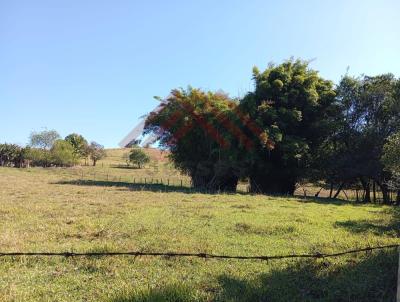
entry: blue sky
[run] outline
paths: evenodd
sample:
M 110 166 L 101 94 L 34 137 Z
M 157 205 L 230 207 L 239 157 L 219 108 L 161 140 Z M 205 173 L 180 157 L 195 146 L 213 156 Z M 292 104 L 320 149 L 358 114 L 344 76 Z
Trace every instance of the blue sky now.
M 390 71 L 400 77 L 400 1 L 337 0 L 333 1 L 239 1 L 232 0 L 208 1 L 77 1 L 24 1 L 0 0 L 0 142 L 27 143 L 31 130 L 55 129 L 63 136 L 73 132 L 81 133 L 89 140 L 94 140 L 108 147 L 115 147 L 137 122 L 139 117 L 158 105 L 152 96 L 166 96 L 172 88 L 191 86 L 214 90 L 222 89 L 232 96 L 242 95 L 252 88 L 251 71 L 254 64 L 264 69 L 271 60 L 278 63 L 292 56 L 313 60 L 312 67 L 320 71 L 321 75 L 337 82 L 349 66 L 349 73 L 355 75 L 363 74 L 373 75 Z

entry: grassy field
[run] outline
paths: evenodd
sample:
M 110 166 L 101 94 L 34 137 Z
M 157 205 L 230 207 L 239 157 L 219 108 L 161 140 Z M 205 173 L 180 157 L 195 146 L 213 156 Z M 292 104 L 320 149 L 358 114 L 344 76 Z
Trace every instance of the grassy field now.
M 400 243 L 400 212 L 396 208 L 374 205 L 355 205 L 331 200 L 276 197 L 241 194 L 206 194 L 191 192 L 183 185 L 173 183 L 173 179 L 184 179 L 163 158 L 154 157 L 159 161 L 142 170 L 119 167 L 121 150 L 113 150 L 108 159 L 94 167 L 62 169 L 24 169 L 0 168 L 0 250 L 4 252 L 13 251 L 126 251 L 130 250 L 153 251 L 203 252 L 219 254 L 248 255 L 274 255 L 296 253 L 331 252 L 372 245 Z M 78 258 L 58 258 L 28 257 L 0 258 L 0 301 L 282 301 L 395 301 L 398 253 L 393 250 L 318 260 L 290 260 L 272 262 L 138 257 Z M 171 179 L 171 185 L 142 185 L 143 178 Z M 138 184 L 130 182 L 135 178 Z

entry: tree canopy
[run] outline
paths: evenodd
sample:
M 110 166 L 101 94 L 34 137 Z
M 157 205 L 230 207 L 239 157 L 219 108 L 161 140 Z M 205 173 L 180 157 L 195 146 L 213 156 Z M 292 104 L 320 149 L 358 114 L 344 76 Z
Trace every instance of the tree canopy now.
M 58 166 L 72 166 L 76 163 L 78 158 L 77 158 L 75 154 L 75 150 L 71 143 L 67 141 L 63 140 L 58 140 L 56 141 L 55 141 L 51 149 L 51 151 L 52 163 Z
M 360 182 L 365 191 L 364 201 L 370 201 L 370 182 L 372 181 L 379 185 L 383 193 L 384 202 L 389 203 L 387 181 L 390 177 L 390 172 L 384 166 L 381 159 L 384 151 L 384 146 L 388 138 L 400 129 L 400 105 L 399 82 L 391 73 L 372 77 L 366 76 L 359 78 L 344 76 L 337 88 L 337 99 L 340 109 L 334 134 L 325 144 L 325 149 L 321 150 L 321 154 L 329 149 L 330 154 L 327 158 L 329 174 L 328 181 L 338 181 L 344 184 Z M 327 159 L 322 156 L 320 160 Z
M 251 191 L 266 193 L 293 194 L 296 184 L 307 172 L 313 165 L 313 154 L 331 131 L 337 109 L 335 105 L 335 93 L 332 82 L 324 79 L 318 75 L 318 72 L 308 67 L 308 62 L 299 60 L 290 60 L 278 65 L 270 65 L 265 71 L 261 72 L 256 68 L 253 69 L 253 77 L 255 84 L 254 92 L 250 92 L 240 101 L 240 109 L 263 130 L 257 141 L 256 133 L 247 131 L 256 143 L 255 148 L 246 153 L 244 157 L 247 164 L 251 187 Z
M 103 146 L 98 143 L 93 141 L 89 146 L 88 149 L 88 153 L 93 163 L 93 166 L 96 166 L 97 161 L 102 159 L 107 156 Z
M 57 131 L 53 130 L 43 130 L 45 131 L 37 132 L 32 132 L 30 136 L 30 146 L 45 149 L 49 151 L 55 142 L 55 141 L 61 138 Z
M 82 158 L 87 157 L 88 153 L 88 143 L 86 139 L 81 135 L 79 134 L 73 133 L 65 137 L 65 141 L 69 142 L 73 147 L 74 149 L 74 153 L 77 158 Z
M 191 177 L 194 188 L 206 188 L 212 190 L 235 190 L 240 173 L 239 151 L 235 147 L 244 143 L 239 136 L 234 134 L 238 127 L 236 123 L 238 119 L 233 110 L 238 104 L 223 93 L 206 92 L 189 87 L 187 90 L 181 89 L 172 90 L 164 107 L 159 112 L 151 114 L 146 120 L 145 133 L 152 132 L 158 136 L 161 147 L 169 149 L 171 158 L 177 168 Z

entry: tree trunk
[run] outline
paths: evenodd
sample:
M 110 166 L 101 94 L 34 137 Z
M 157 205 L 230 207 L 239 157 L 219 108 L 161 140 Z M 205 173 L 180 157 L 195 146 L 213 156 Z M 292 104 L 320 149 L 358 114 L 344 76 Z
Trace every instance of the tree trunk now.
M 340 193 L 343 188 L 345 183 L 343 182 L 342 182 L 339 187 L 337 191 L 333 197 L 333 199 L 336 199 Z
M 396 205 L 400 205 L 400 190 L 397 191 L 396 201 Z
M 389 192 L 387 186 L 379 181 L 376 181 L 378 185 L 381 189 L 383 197 L 383 203 L 386 204 L 390 204 L 390 197 Z
M 319 195 L 321 192 L 323 188 L 321 187 L 319 191 L 313 196 L 318 197 L 319 197 Z
M 361 176 L 360 181 L 363 187 L 364 191 L 364 196 L 363 200 L 365 203 L 369 203 L 371 202 L 370 189 L 370 184 L 367 180 L 366 182 Z
M 373 184 L 373 202 L 376 203 L 376 183 L 374 179 Z
M 93 166 L 96 166 L 97 160 L 93 160 Z
M 333 183 L 330 184 L 330 189 L 329 198 L 332 198 L 333 190 Z

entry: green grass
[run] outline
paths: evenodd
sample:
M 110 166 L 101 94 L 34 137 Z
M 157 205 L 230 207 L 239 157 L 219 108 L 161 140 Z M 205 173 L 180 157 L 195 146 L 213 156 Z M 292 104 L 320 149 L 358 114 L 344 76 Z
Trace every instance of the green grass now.
M 100 164 L 97 168 L 45 169 L 38 168 L 26 169 L 0 168 L 0 251 L 126 251 L 130 250 L 151 251 L 202 252 L 220 254 L 243 255 L 273 255 L 297 253 L 330 252 L 372 245 L 399 243 L 400 225 L 400 212 L 396 208 L 374 205 L 356 205 L 319 199 L 308 199 L 239 194 L 209 194 L 193 193 L 179 186 L 173 187 L 166 193 L 163 186 L 133 186 L 128 180 L 142 177 L 183 178 L 175 171 L 163 163 L 157 172 L 152 167 L 142 170 L 118 168 Z M 249 301 L 395 301 L 396 278 L 398 254 L 395 250 L 308 261 L 299 260 L 262 262 L 258 261 L 216 260 L 139 257 L 54 258 L 28 257 L 0 258 L 0 301 Z M 109 181 L 86 177 L 86 182 L 79 179 L 82 171 L 85 175 L 109 173 Z

